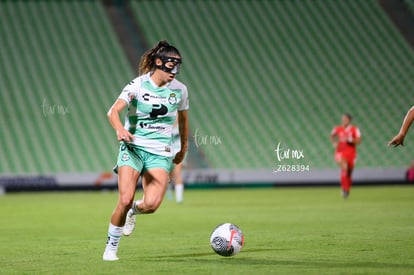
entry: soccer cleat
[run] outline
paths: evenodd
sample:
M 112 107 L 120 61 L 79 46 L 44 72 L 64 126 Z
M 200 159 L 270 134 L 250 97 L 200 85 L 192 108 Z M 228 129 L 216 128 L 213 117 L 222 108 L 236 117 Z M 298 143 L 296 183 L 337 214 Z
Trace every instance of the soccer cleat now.
M 120 259 L 117 256 L 116 251 L 110 250 L 105 250 L 104 254 L 103 255 L 103 260 L 106 261 L 116 261 Z
M 349 191 L 347 191 L 343 190 L 342 193 L 342 197 L 345 199 L 347 199 L 349 195 Z
M 124 227 L 123 230 L 123 235 L 128 236 L 132 234 L 134 230 L 136 221 L 136 218 L 134 214 L 133 213 L 132 209 L 130 209 L 127 214 Z

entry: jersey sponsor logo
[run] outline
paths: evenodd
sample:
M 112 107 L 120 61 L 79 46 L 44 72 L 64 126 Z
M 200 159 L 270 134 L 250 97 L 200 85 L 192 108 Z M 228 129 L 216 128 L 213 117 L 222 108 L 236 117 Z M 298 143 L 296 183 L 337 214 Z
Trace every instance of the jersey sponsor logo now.
M 162 130 L 166 129 L 165 127 L 160 125 L 158 126 L 154 126 L 150 124 L 142 122 L 140 122 L 139 125 L 141 128 L 156 130 Z
M 155 119 L 159 116 L 162 116 L 168 113 L 168 107 L 162 104 L 153 104 L 152 106 L 152 110 L 149 114 L 151 119 Z
M 165 100 L 167 98 L 165 97 L 160 96 L 147 93 L 146 93 L 142 95 L 143 100 L 145 101 L 149 101 L 151 99 L 161 100 Z

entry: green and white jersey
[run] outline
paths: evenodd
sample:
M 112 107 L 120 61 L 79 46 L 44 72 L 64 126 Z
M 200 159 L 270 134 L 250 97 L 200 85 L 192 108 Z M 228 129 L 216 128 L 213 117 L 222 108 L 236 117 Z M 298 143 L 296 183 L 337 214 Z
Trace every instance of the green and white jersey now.
M 155 154 L 169 157 L 173 156 L 172 139 L 172 135 L 173 125 L 176 119 L 177 111 L 188 110 L 189 106 L 187 87 L 181 82 L 175 79 L 163 87 L 157 87 L 150 77 L 150 73 L 138 77 L 131 81 L 121 92 L 119 99 L 125 100 L 128 104 L 128 111 L 126 115 L 124 127 L 136 137 L 133 144 L 143 150 Z

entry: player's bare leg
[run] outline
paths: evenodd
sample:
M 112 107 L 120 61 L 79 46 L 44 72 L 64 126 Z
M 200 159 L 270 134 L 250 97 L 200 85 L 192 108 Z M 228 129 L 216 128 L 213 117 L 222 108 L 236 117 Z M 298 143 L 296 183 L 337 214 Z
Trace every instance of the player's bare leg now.
M 140 173 L 131 167 L 129 166 L 122 166 L 118 168 L 118 176 L 119 174 L 118 185 L 119 193 L 117 205 L 112 215 L 111 219 L 111 223 L 118 226 L 124 226 L 125 222 L 125 218 L 128 211 L 132 205 L 136 190 L 136 187 Z
M 112 214 L 110 223 L 108 231 L 108 238 L 105 250 L 103 257 L 103 260 L 109 261 L 113 261 L 118 260 L 117 253 L 118 248 L 120 239 L 122 235 L 124 227 L 126 215 L 128 211 L 131 207 L 133 200 L 135 194 L 136 186 L 139 176 L 139 172 L 131 167 L 127 166 L 123 166 L 118 168 L 118 183 L 119 195 L 117 204 Z
M 141 200 L 134 201 L 131 205 L 131 207 L 126 215 L 125 225 L 123 229 L 123 233 L 126 237 L 130 235 L 134 232 L 136 218 L 135 215 L 140 214 L 149 214 L 155 212 L 158 208 L 162 201 L 166 191 L 169 180 L 169 174 L 164 169 L 160 168 L 154 168 L 143 173 L 142 179 L 142 184 L 144 193 Z
M 169 175 L 165 169 L 159 168 L 154 168 L 144 172 L 142 179 L 142 184 L 144 192 L 142 199 L 131 203 L 132 207 L 131 207 L 126 215 L 125 225 L 123 229 L 123 235 L 129 236 L 133 231 L 135 227 L 135 215 L 140 214 L 149 214 L 154 212 L 157 210 L 161 203 L 165 194 L 169 180 Z
M 135 207 L 137 211 L 142 214 L 147 214 L 155 212 L 161 204 L 165 194 L 169 180 L 169 175 L 167 171 L 161 168 L 154 168 L 145 172 L 143 176 L 143 184 L 144 194 L 143 198 Z

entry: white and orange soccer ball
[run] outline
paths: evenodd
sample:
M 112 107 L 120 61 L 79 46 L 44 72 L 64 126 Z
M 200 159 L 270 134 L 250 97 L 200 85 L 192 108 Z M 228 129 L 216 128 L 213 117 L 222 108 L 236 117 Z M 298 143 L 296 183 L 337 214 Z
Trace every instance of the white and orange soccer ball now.
M 211 234 L 210 239 L 210 243 L 213 250 L 218 254 L 222 256 L 234 256 L 240 252 L 244 244 L 244 236 L 240 228 L 234 224 L 230 223 L 224 223 L 219 225 L 215 228 Z

